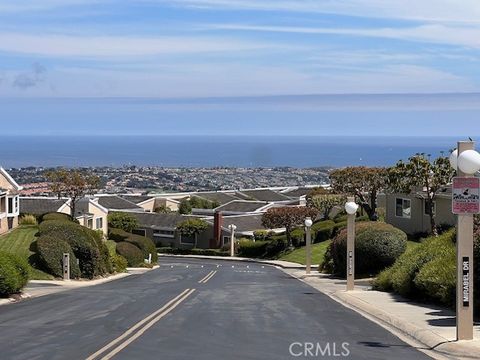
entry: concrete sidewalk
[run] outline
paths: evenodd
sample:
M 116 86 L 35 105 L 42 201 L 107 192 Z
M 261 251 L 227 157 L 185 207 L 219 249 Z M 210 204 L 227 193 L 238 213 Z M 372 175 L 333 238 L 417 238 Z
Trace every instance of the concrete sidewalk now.
M 345 292 L 346 281 L 341 279 L 334 279 L 327 275 L 317 273 L 307 276 L 304 271 L 288 269 L 283 270 L 289 274 L 301 280 L 316 289 L 326 294 L 335 300 L 376 321 L 387 328 L 392 329 L 408 337 L 441 355 L 456 359 L 480 359 L 480 325 L 475 325 L 475 341 L 456 341 L 455 312 L 448 309 L 430 305 L 412 302 L 394 294 L 370 290 L 369 280 L 356 281 L 356 289 L 351 292 Z
M 90 280 L 72 280 L 68 281 L 58 280 L 30 280 L 21 294 L 14 295 L 6 299 L 0 299 L 0 305 L 4 305 L 16 302 L 23 299 L 33 298 L 70 290 L 85 287 L 95 286 L 127 277 L 131 275 L 144 273 L 160 267 L 158 265 L 151 268 L 127 268 L 127 272 L 112 275 L 102 278 Z
M 286 269 L 292 269 L 305 270 L 305 265 L 303 265 L 296 263 L 278 260 L 266 260 L 250 258 L 239 257 L 221 256 L 214 256 L 192 255 L 182 255 L 164 254 L 158 253 L 158 257 L 176 257 L 183 258 L 206 259 L 212 260 L 231 261 L 250 262 L 259 263 L 267 265 L 277 266 Z M 312 265 L 312 269 L 318 269 L 318 265 Z

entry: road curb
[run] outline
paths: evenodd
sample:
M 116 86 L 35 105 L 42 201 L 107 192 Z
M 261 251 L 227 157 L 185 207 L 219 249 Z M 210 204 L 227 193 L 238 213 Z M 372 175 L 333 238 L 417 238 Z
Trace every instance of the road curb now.
M 480 353 L 480 347 L 472 342 L 464 341 L 459 342 L 449 340 L 433 332 L 432 330 L 414 325 L 394 315 L 380 309 L 350 294 L 343 290 L 339 291 L 328 291 L 312 284 L 306 281 L 304 277 L 299 277 L 290 273 L 290 275 L 311 286 L 341 304 L 361 314 L 372 318 L 385 327 L 396 331 L 412 339 L 416 342 L 424 346 L 428 349 L 442 355 L 450 357 L 468 359 L 478 359 L 480 356 L 471 355 Z
M 158 257 L 176 257 L 181 258 L 204 259 L 226 261 L 238 261 L 243 262 L 256 263 L 264 265 L 275 266 L 280 267 L 284 269 L 299 270 L 305 270 L 306 267 L 303 265 L 287 262 L 284 261 L 280 262 L 265 260 L 250 258 L 244 258 L 236 257 L 232 258 L 227 256 L 223 257 L 224 256 L 215 256 L 193 255 L 164 254 L 158 253 Z M 312 269 L 313 268 L 318 265 L 312 265 Z

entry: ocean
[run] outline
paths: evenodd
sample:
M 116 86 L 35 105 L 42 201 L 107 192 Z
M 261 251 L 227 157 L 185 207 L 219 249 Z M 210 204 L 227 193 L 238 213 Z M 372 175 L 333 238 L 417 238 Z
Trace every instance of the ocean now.
M 424 153 L 436 157 L 456 147 L 456 142 L 463 139 L 443 137 L 272 137 L 256 136 L 246 137 L 224 136 L 46 136 L 1 136 L 0 141 L 0 165 L 6 168 L 35 166 L 39 167 L 62 166 L 70 167 L 85 166 L 119 166 L 128 165 L 174 167 L 214 167 L 218 166 L 237 167 L 276 167 L 285 166 L 302 168 L 326 166 L 340 167 L 349 165 L 388 166 L 417 153 Z

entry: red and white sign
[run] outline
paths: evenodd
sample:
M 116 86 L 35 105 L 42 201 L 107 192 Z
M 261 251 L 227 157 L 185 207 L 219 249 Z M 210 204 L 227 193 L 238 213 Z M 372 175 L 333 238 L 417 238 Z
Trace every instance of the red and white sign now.
M 480 213 L 480 178 L 472 177 L 456 177 L 453 179 L 452 200 L 452 210 L 454 214 L 476 214 Z

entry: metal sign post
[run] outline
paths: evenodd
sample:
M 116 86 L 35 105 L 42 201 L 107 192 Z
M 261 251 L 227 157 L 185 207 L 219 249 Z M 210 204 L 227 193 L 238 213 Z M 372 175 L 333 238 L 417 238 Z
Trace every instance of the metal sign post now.
M 479 212 L 480 208 L 479 197 L 479 185 L 478 178 L 474 178 L 472 174 L 463 173 L 458 166 L 457 172 L 458 176 L 453 183 L 452 200 L 453 201 L 452 208 L 453 212 L 458 214 L 457 223 L 457 283 L 456 308 L 457 330 L 457 340 L 473 340 L 473 279 L 472 275 L 473 267 L 473 215 Z M 474 150 L 474 142 L 458 142 L 458 156 L 468 150 Z
M 70 254 L 68 253 L 64 253 L 63 256 L 63 280 L 67 280 L 66 281 L 70 280 Z

